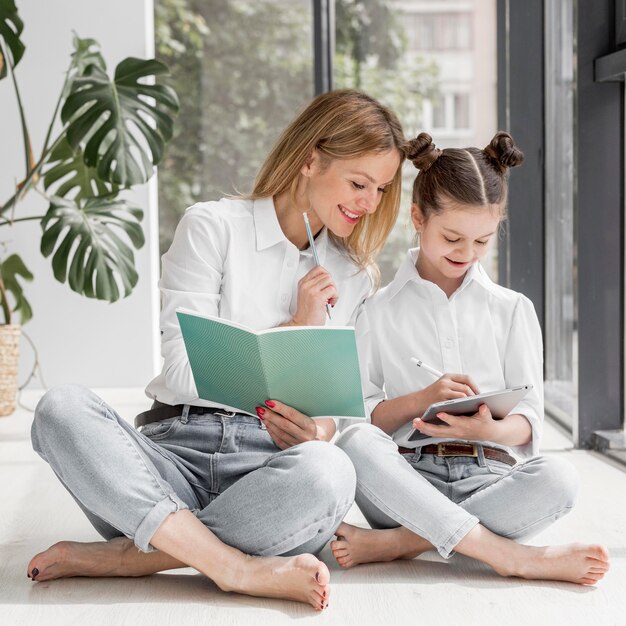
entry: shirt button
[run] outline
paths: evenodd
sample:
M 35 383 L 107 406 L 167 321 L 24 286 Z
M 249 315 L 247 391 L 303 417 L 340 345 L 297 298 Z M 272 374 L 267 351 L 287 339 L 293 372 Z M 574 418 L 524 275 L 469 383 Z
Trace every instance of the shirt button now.
M 454 340 L 450 338 L 449 338 L 445 340 L 444 347 L 447 349 L 451 349 L 454 345 Z
M 281 297 L 281 302 L 285 303 L 286 301 L 287 303 L 288 298 L 287 294 L 283 294 Z
M 286 262 L 286 264 L 288 268 L 293 268 L 294 266 L 294 262 L 290 260 Z

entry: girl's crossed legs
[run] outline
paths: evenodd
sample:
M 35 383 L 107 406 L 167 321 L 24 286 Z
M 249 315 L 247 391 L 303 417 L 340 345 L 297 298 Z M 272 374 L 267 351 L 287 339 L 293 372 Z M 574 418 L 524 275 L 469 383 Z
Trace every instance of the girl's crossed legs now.
M 256 419 L 237 416 L 234 421 L 218 413 L 199 418 L 189 415 L 146 427 L 149 437 L 137 432 L 93 393 L 79 386 L 64 386 L 48 391 L 37 408 L 32 433 L 34 449 L 47 461 L 106 542 L 89 543 L 61 542 L 32 558 L 27 572 L 35 581 L 70 576 L 137 576 L 189 565 L 211 578 L 222 589 L 251 595 L 287 598 L 309 603 L 319 609 L 327 605 L 330 590 L 328 568 L 314 556 L 333 534 L 354 499 L 355 480 L 353 465 L 342 451 L 325 442 L 309 442 L 280 452 Z
M 537 458 L 511 468 L 502 463 L 485 461 L 482 451 L 477 459 L 462 457 L 441 458 L 427 455 L 402 458 L 393 439 L 369 423 L 348 428 L 336 442 L 353 461 L 357 474 L 357 503 L 374 531 L 343 524 L 337 530 L 338 539 L 330 545 L 340 565 L 347 567 L 360 563 L 413 557 L 434 548 L 446 559 L 455 551 L 487 563 L 503 576 L 516 576 L 532 579 L 553 579 L 594 585 L 608 569 L 608 552 L 603 546 L 575 544 L 553 547 L 535 547 L 518 544 L 514 540 L 538 533 L 570 510 L 574 503 L 577 481 L 572 467 L 557 459 Z

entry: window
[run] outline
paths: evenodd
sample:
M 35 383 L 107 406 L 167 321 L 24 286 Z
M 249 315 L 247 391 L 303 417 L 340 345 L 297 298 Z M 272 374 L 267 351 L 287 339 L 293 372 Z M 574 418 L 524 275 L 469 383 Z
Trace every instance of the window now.
M 280 131 L 313 96 L 312 4 L 308 0 L 155 0 L 157 57 L 167 63 L 171 70 L 170 82 L 176 89 L 181 101 L 181 110 L 175 126 L 175 134 L 159 172 L 160 246 L 163 253 L 169 246 L 177 223 L 186 207 L 197 201 L 216 200 L 226 194 L 250 192 L 255 174 Z
M 407 136 L 415 137 L 421 131 L 429 131 L 438 147 L 485 146 L 495 133 L 497 124 L 496 99 L 496 62 L 477 67 L 477 59 L 496 59 L 496 0 L 475 0 L 463 2 L 462 12 L 458 7 L 459 3 L 436 3 L 442 7 L 435 13 L 432 8 L 434 3 L 420 0 L 336 0 L 336 27 L 335 86 L 361 88 L 391 107 L 399 116 Z M 384 284 L 391 280 L 415 236 L 409 215 L 412 183 L 417 172 L 411 165 L 406 164 L 401 215 L 378 261 Z M 497 276 L 496 249 L 484 262 L 492 278 Z M 473 38 L 473 23 L 480 23 L 481 37 Z M 474 124 L 472 109 L 480 113 L 480 119 Z M 473 79 L 481 71 L 481 86 Z

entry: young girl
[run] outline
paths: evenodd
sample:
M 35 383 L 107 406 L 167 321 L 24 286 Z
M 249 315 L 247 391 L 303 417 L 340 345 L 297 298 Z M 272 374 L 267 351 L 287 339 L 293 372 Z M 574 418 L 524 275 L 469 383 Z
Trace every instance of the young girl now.
M 365 562 L 410 558 L 434 548 L 446 559 L 455 551 L 487 563 L 503 576 L 570 581 L 587 585 L 596 583 L 608 569 L 608 552 L 603 546 L 574 544 L 557 547 L 530 547 L 513 541 L 540 532 L 572 508 L 577 487 L 574 469 L 560 459 L 536 457 L 543 421 L 541 332 L 533 306 L 525 296 L 492 283 L 480 264 L 496 234 L 505 213 L 508 169 L 521 163 L 523 156 L 508 133 L 498 132 L 486 149 L 437 149 L 426 132 L 410 142 L 406 155 L 420 171 L 414 183 L 411 214 L 421 245 L 412 250 L 390 284 L 366 302 L 357 324 L 371 424 L 352 425 L 336 442 L 351 457 L 357 471 L 357 502 L 374 531 L 341 524 L 331 545 L 335 557 L 343 568 Z M 442 412 L 438 416 L 446 425 L 436 425 L 417 419 L 431 403 L 531 383 L 534 388 L 504 419 L 494 420 L 486 404 L 473 416 L 457 417 Z M 410 362 L 413 356 L 435 369 L 463 374 L 445 374 L 438 379 Z M 510 451 L 530 459 L 518 463 Z M 414 428 L 422 438 L 408 438 Z

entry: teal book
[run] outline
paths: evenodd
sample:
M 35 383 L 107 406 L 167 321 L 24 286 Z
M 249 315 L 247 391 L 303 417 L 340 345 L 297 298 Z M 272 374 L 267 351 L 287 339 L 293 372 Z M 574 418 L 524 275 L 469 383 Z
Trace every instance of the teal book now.
M 283 327 L 260 331 L 256 331 L 230 321 L 178 308 L 177 314 L 199 398 L 256 416 L 255 406 L 263 406 L 265 399 L 278 400 L 311 417 L 334 417 L 365 419 L 365 414 L 354 328 L 348 327 Z

